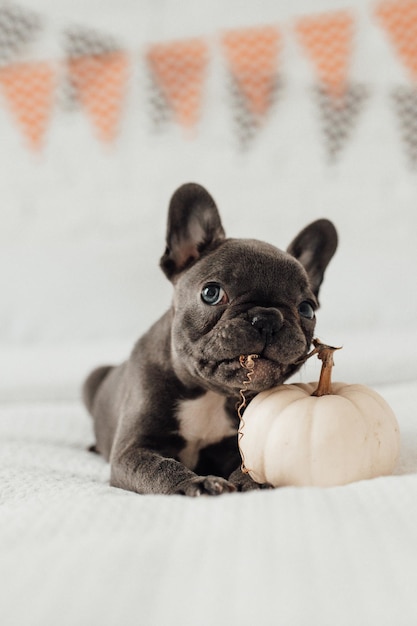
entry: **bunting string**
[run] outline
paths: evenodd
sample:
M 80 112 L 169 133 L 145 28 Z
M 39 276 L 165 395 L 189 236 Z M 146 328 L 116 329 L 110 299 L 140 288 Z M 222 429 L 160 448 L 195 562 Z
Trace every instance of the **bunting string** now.
M 208 74 L 214 44 L 218 47 L 228 83 L 232 115 L 239 147 L 248 150 L 271 121 L 275 105 L 285 89 L 283 75 L 291 77 L 291 68 L 283 67 L 285 57 L 282 53 L 287 38 L 292 37 L 297 44 L 298 53 L 311 72 L 310 94 L 316 105 L 325 153 L 331 163 L 340 159 L 357 130 L 358 121 L 372 94 L 372 85 L 356 81 L 352 71 L 352 59 L 357 48 L 356 34 L 358 17 L 354 11 L 347 10 L 302 16 L 288 24 L 271 24 L 221 32 L 214 37 L 196 37 L 177 41 L 152 43 L 139 51 L 128 51 L 114 36 L 73 24 L 61 33 L 63 56 L 55 60 L 34 60 L 33 56 L 46 28 L 41 15 L 8 1 L 0 6 L 0 101 L 5 115 L 10 116 L 30 149 L 39 150 L 45 146 L 55 107 L 61 105 L 61 111 L 77 111 L 85 114 L 96 137 L 104 143 L 114 144 L 121 130 L 133 64 L 141 62 L 148 72 L 149 88 L 143 98 L 149 102 L 154 128 L 161 130 L 172 123 L 186 130 L 187 135 L 195 137 L 204 121 Z M 372 17 L 386 43 L 386 51 L 394 55 L 399 68 L 398 85 L 390 85 L 388 94 L 409 164 L 417 167 L 417 0 L 381 0 L 373 6 Z

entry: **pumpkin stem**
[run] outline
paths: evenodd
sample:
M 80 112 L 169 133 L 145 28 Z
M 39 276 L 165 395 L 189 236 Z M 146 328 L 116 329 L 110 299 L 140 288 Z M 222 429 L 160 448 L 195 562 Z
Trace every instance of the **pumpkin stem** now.
M 317 339 L 313 339 L 314 351 L 310 354 L 317 354 L 317 356 L 322 362 L 322 366 L 318 386 L 316 390 L 312 394 L 312 396 L 319 397 L 325 395 L 329 395 L 332 393 L 331 386 L 331 375 L 334 364 L 333 353 L 337 350 L 342 349 L 339 347 L 334 347 L 323 344 Z

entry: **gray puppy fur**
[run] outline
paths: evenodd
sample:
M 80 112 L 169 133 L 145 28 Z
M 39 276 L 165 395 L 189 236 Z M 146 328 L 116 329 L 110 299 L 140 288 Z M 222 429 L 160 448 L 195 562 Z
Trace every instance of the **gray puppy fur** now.
M 262 488 L 241 471 L 237 439 L 238 420 L 236 406 L 246 374 L 239 361 L 239 355 L 257 354 L 253 378 L 248 388 L 248 399 L 261 391 L 282 383 L 299 368 L 309 350 L 314 331 L 318 292 L 326 268 L 337 247 L 337 233 L 332 223 L 323 219 L 314 222 L 301 231 L 285 252 L 269 244 L 251 239 L 226 239 L 215 202 L 203 187 L 190 183 L 179 188 L 172 197 L 169 209 L 166 246 L 160 265 L 175 287 L 172 306 L 135 345 L 128 360 L 117 367 L 105 366 L 93 371 L 84 384 L 83 393 L 85 404 L 93 417 L 96 441 L 95 450 L 111 462 L 111 485 L 144 494 L 216 495 L 227 492 Z

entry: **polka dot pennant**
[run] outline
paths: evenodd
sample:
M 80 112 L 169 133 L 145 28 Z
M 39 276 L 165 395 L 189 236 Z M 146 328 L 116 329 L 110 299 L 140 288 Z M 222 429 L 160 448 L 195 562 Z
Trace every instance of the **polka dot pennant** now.
M 164 44 L 155 44 L 148 49 L 146 59 L 156 88 L 159 94 L 158 98 L 153 97 L 153 102 L 160 108 L 164 106 L 173 113 L 174 118 L 182 127 L 190 129 L 197 124 L 201 111 L 202 97 L 208 62 L 208 49 L 204 40 L 198 39 L 192 39 Z M 159 115 L 163 115 L 159 109 Z
M 413 0 L 402 0 L 394 2 L 390 0 L 381 2 L 376 7 L 375 12 L 378 22 L 385 31 L 405 70 L 408 78 L 413 84 L 412 86 L 405 85 L 394 88 L 391 92 L 392 101 L 399 123 L 401 137 L 404 144 L 409 164 L 413 168 L 417 168 L 417 2 Z
M 276 100 L 280 85 L 278 73 L 278 59 L 281 42 L 279 29 L 274 26 L 267 26 L 226 32 L 222 39 L 223 48 L 228 67 L 230 88 L 235 119 L 240 143 L 243 148 L 248 146 Z
M 71 58 L 83 56 L 96 56 L 113 52 L 121 49 L 119 42 L 113 36 L 101 33 L 86 27 L 77 26 L 73 26 L 66 29 L 64 33 L 64 46 L 67 56 Z
M 330 95 L 336 98 L 343 96 L 348 80 L 348 72 L 352 49 L 353 27 L 353 17 L 349 11 L 339 11 L 317 16 L 307 16 L 298 20 L 296 24 L 296 32 L 299 40 L 313 65 L 319 82 Z
M 399 119 L 401 137 L 405 146 L 409 164 L 413 169 L 417 169 L 417 87 L 402 86 L 397 88 L 391 93 L 394 106 Z
M 73 109 L 78 101 L 88 115 L 99 138 L 106 142 L 111 142 L 116 138 L 119 127 L 129 73 L 129 59 L 127 53 L 123 51 L 117 41 L 113 37 L 102 34 L 90 29 L 79 27 L 71 27 L 65 33 L 64 45 L 67 56 L 67 79 L 64 92 L 64 108 Z
M 376 14 L 380 23 L 386 31 L 400 59 L 409 73 L 412 80 L 417 81 L 417 2 L 414 0 L 402 0 L 393 2 L 392 0 L 380 3 L 376 8 Z
M 349 84 L 345 90 L 342 96 L 336 99 L 328 94 L 330 93 L 323 86 L 319 85 L 314 88 L 314 92 L 319 109 L 321 121 L 321 125 L 324 136 L 327 156 L 330 161 L 335 161 L 339 156 L 353 131 L 356 120 L 360 112 L 362 105 L 369 95 L 368 90 L 365 86 Z
M 32 149 L 39 149 L 42 145 L 52 111 L 56 84 L 56 69 L 51 63 L 40 62 L 38 63 L 14 64 L 0 68 L 0 87 L 6 101 L 17 123 Z
M 71 81 L 81 102 L 91 121 L 100 139 L 106 142 L 110 142 L 114 140 L 117 134 L 119 127 L 129 71 L 129 58 L 124 52 L 114 52 L 105 54 L 75 57 L 68 60 L 68 70 L 71 77 Z
M 41 30 L 42 26 L 40 17 L 35 13 L 22 8 L 18 5 L 6 3 L 0 6 L 0 65 L 16 61 L 19 56 L 36 37 Z
M 353 84 L 349 79 L 349 67 L 353 50 L 354 20 L 352 14 L 347 11 L 338 11 L 319 15 L 301 17 L 296 23 L 295 29 L 299 42 L 310 60 L 314 70 L 317 82 L 314 91 L 318 107 L 327 154 L 330 161 L 337 160 L 351 135 L 363 104 L 367 98 L 368 90 L 362 85 Z

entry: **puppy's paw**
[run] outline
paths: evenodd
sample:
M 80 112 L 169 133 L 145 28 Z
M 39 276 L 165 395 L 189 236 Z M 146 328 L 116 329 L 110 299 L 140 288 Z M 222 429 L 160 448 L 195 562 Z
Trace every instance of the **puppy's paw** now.
M 208 495 L 215 496 L 236 491 L 236 487 L 230 482 L 220 477 L 210 475 L 208 476 L 198 476 L 183 482 L 178 485 L 174 493 L 194 497 L 204 495 Z
M 272 485 L 265 483 L 260 484 L 252 480 L 248 473 L 243 473 L 240 468 L 233 472 L 229 478 L 229 480 L 235 487 L 239 492 L 244 492 L 253 490 L 268 489 L 273 489 Z

